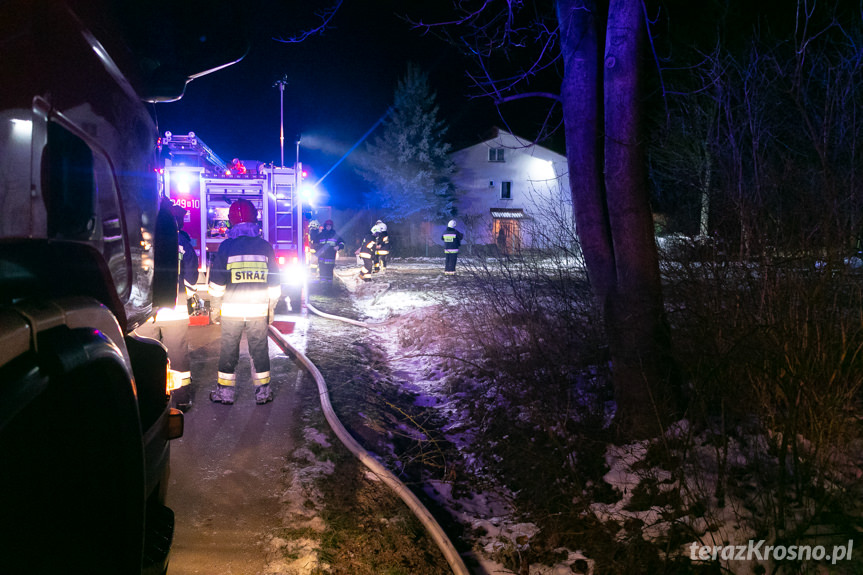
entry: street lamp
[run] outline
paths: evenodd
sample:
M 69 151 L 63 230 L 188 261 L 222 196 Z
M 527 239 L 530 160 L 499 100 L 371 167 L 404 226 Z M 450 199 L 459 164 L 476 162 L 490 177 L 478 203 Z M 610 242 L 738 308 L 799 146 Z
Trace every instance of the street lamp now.
M 286 74 L 283 78 L 275 82 L 274 86 L 278 86 L 280 91 L 280 138 L 281 160 L 280 167 L 284 168 L 284 105 L 283 103 L 284 89 L 287 84 Z

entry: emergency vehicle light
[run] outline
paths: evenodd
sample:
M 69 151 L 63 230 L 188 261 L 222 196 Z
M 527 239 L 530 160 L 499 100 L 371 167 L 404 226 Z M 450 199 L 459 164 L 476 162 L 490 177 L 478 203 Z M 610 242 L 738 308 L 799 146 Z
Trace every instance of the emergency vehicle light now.
M 278 258 L 278 262 L 279 266 L 283 266 L 285 263 L 285 257 L 283 256 L 279 256 Z
M 179 194 L 189 194 L 190 192 L 191 178 L 189 172 L 177 172 L 174 176 L 176 183 L 176 189 Z

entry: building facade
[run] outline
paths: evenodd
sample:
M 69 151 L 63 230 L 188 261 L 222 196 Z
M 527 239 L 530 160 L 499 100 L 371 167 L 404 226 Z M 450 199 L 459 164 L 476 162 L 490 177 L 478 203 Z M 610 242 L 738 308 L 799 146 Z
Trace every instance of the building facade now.
M 500 250 L 507 251 L 535 247 L 548 237 L 549 231 L 572 225 L 573 218 L 566 157 L 553 151 L 500 129 L 494 129 L 487 139 L 477 144 L 453 152 L 451 156 L 457 168 L 453 179 L 457 190 L 457 222 L 466 235 L 466 243 L 476 245 L 496 245 Z

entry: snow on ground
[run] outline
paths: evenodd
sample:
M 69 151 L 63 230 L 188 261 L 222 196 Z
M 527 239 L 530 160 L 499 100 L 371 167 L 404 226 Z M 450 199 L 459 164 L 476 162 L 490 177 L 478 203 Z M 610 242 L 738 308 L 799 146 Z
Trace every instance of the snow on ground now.
M 435 356 L 446 321 L 441 315 L 449 298 L 458 296 L 458 281 L 443 275 L 443 259 L 430 258 L 410 261 L 394 260 L 386 273 L 375 276 L 371 282 L 361 282 L 358 277 L 359 267 L 339 268 L 335 271 L 351 294 L 355 308 L 363 320 L 375 326 L 372 336 L 384 347 L 391 372 L 405 389 L 415 394 L 417 405 L 434 408 L 449 421 L 442 432 L 463 454 L 474 439 L 470 422 L 447 393 L 440 358 Z M 715 502 L 717 482 L 715 449 L 709 437 L 690 437 L 690 451 L 686 459 L 685 486 L 680 485 L 680 474 L 644 464 L 650 446 L 645 441 L 621 446 L 608 445 L 605 455 L 609 470 L 602 479 L 621 495 L 614 503 L 594 503 L 590 509 L 598 519 L 621 524 L 633 519 L 644 523 L 644 538 L 664 537 L 670 526 L 664 506 L 630 508 L 635 490 L 649 484 L 661 490 L 680 489 L 691 502 L 701 499 L 707 504 L 709 512 L 679 516 L 674 520 L 691 528 L 693 540 L 675 553 L 688 556 L 691 543 L 708 545 L 743 544 L 757 535 L 751 528 L 751 512 L 739 497 L 726 492 L 724 507 Z M 492 558 L 504 548 L 517 550 L 528 544 L 537 531 L 536 525 L 518 521 L 509 502 L 513 498 L 504 486 L 484 488 L 466 496 L 454 495 L 452 483 L 429 481 L 424 487 L 426 492 L 448 510 L 476 536 L 475 555 L 483 573 L 512 573 Z M 727 466 L 742 469 L 754 458 L 769 451 L 762 442 L 744 449 L 732 439 L 726 448 Z M 567 575 L 575 561 L 586 561 L 591 572 L 593 563 L 579 552 L 568 551 L 568 559 L 555 566 L 531 565 L 530 575 Z M 756 573 L 757 562 L 736 562 L 732 564 L 726 561 L 721 567 L 740 575 Z M 692 433 L 685 421 L 678 428 L 669 430 L 669 437 Z
M 443 274 L 443 262 L 439 258 L 392 262 L 385 273 L 375 275 L 371 282 L 364 282 L 358 278 L 359 268 L 337 268 L 336 274 L 351 294 L 356 309 L 367 323 L 375 326 L 375 333 L 388 355 L 388 366 L 406 390 L 416 394 L 415 404 L 438 409 L 449 421 L 444 431 L 446 439 L 462 451 L 472 439 L 470 422 L 459 418 L 464 415 L 454 404 L 444 388 L 444 374 L 439 366 L 440 360 L 435 356 L 438 335 L 431 326 L 441 313 L 444 303 L 459 295 L 457 279 Z M 492 558 L 507 551 L 521 551 L 530 545 L 530 539 L 540 531 L 536 525 L 517 521 L 508 502 L 512 497 L 504 486 L 457 497 L 452 494 L 452 484 L 440 481 L 429 481 L 424 487 L 426 493 L 448 510 L 473 533 L 478 533 L 472 557 L 480 564 L 477 575 L 514 573 Z M 567 560 L 552 566 L 531 564 L 530 575 L 570 575 L 574 573 L 570 566 L 577 560 L 587 560 L 581 553 L 564 550 L 568 555 Z M 405 332 L 420 331 L 424 337 L 420 342 L 405 342 Z M 418 325 L 429 329 L 418 330 Z

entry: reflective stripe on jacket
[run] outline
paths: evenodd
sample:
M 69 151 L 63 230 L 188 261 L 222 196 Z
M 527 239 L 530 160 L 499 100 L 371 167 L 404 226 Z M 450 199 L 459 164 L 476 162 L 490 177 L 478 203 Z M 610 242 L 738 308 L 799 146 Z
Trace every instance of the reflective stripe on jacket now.
M 444 243 L 444 253 L 458 253 L 461 242 L 463 238 L 463 234 L 459 231 L 453 228 L 447 227 L 442 236 L 442 239 Z
M 317 246 L 317 254 L 320 260 L 324 263 L 331 263 L 335 260 L 336 254 L 338 250 L 344 249 L 344 243 L 340 237 L 336 234 L 335 230 L 327 230 L 325 229 L 318 234 L 316 242 Z
M 390 242 L 389 238 L 388 233 L 384 232 L 376 236 L 375 254 L 379 255 L 388 255 L 390 250 Z
M 216 297 L 223 296 L 221 311 L 223 317 L 245 318 L 264 317 L 268 315 L 270 301 L 277 299 L 281 293 L 279 272 L 272 246 L 260 237 L 240 236 L 222 241 L 214 260 L 210 275 L 210 293 Z
M 371 258 L 375 252 L 374 253 L 376 243 L 374 237 L 370 240 L 364 239 L 363 244 L 359 251 L 359 256 L 366 259 Z

